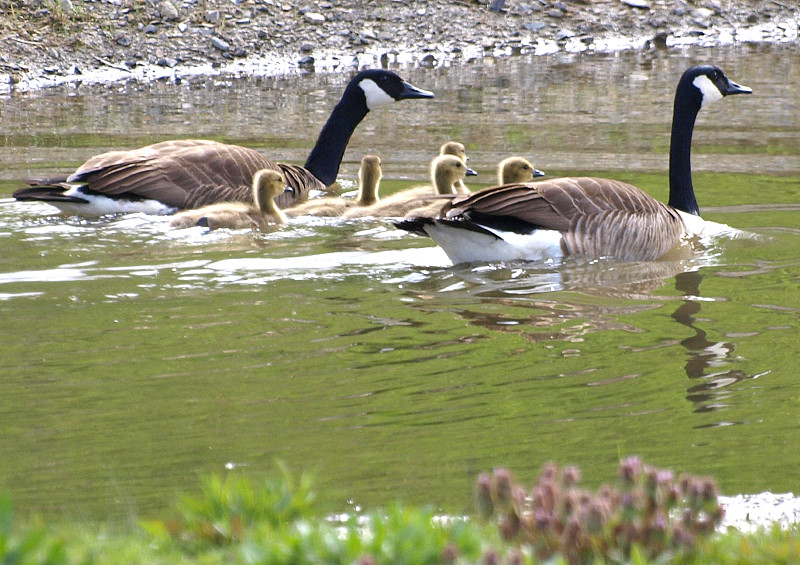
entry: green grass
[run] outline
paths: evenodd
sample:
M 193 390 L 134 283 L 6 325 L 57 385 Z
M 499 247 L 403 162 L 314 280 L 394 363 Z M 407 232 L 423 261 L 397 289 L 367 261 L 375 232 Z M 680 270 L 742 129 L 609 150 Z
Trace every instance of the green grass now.
M 85 565 L 94 564 L 304 564 L 415 565 L 419 564 L 566 563 L 567 559 L 558 553 L 545 561 L 536 560 L 526 540 L 505 535 L 497 519 L 473 517 L 438 517 L 431 508 L 411 508 L 398 503 L 385 509 L 333 518 L 318 515 L 313 508 L 314 496 L 308 475 L 297 478 L 280 466 L 272 478 L 256 485 L 234 472 L 225 477 L 207 477 L 200 493 L 179 499 L 171 516 L 116 528 L 107 525 L 67 522 L 43 523 L 35 518 L 16 519 L 9 497 L 0 497 L 0 564 Z M 773 528 L 749 534 L 733 530 L 703 538 L 688 551 L 646 557 L 648 548 L 634 548 L 629 552 L 590 557 L 581 563 L 636 563 L 729 564 L 800 563 L 800 530 Z

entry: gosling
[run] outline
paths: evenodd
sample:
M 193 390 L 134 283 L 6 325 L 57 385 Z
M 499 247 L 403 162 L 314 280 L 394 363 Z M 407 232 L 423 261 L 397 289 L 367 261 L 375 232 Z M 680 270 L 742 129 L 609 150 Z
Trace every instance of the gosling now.
M 450 141 L 443 144 L 440 148 L 439 155 L 453 155 L 460 158 L 464 163 L 466 165 L 469 158 L 466 153 L 465 146 L 461 143 L 453 141 Z M 468 194 L 471 192 L 469 189 L 464 183 L 463 179 L 459 179 L 455 184 L 455 189 L 458 194 Z M 478 174 L 467 166 L 467 176 L 474 176 Z
M 379 201 L 379 184 L 382 177 L 382 167 L 380 157 L 372 155 L 366 155 L 362 158 L 359 173 L 359 190 L 357 199 L 334 197 L 315 198 L 283 211 L 289 217 L 306 216 L 329 217 L 339 217 L 347 210 L 351 208 L 371 206 Z
M 432 204 L 441 208 L 443 201 L 436 195 L 445 195 L 454 196 L 456 192 L 455 183 L 466 175 L 467 167 L 460 158 L 450 155 L 441 155 L 432 160 L 431 167 L 431 173 L 432 185 L 424 185 L 410 188 L 391 195 L 370 207 L 353 208 L 344 213 L 344 218 L 375 217 L 379 218 L 390 217 L 402 217 L 413 210 L 418 210 Z
M 224 228 L 237 229 L 250 227 L 260 229 L 271 223 L 276 224 L 285 224 L 287 220 L 286 215 L 275 203 L 274 199 L 285 190 L 285 180 L 280 172 L 268 169 L 263 169 L 256 172 L 253 177 L 252 189 L 253 203 L 235 202 L 224 202 L 177 213 L 171 218 L 170 225 L 175 228 L 185 228 L 193 226 L 203 226 L 212 229 Z
M 529 182 L 538 177 L 545 176 L 545 173 L 535 168 L 529 161 L 522 157 L 514 156 L 502 160 L 498 165 L 497 174 L 498 185 Z

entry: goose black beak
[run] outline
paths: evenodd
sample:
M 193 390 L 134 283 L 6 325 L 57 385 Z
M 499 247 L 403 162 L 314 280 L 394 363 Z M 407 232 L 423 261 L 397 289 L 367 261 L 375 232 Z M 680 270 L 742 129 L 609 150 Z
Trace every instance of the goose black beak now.
M 472 169 L 468 167 L 466 169 L 465 176 L 477 176 L 478 174 L 477 172 Z
M 435 96 L 433 92 L 418 88 L 411 84 L 403 81 L 403 89 L 398 96 L 397 100 L 410 99 L 423 99 L 434 98 Z
M 533 177 L 535 178 L 539 177 L 546 176 L 546 173 L 540 170 L 534 168 L 533 171 Z
M 725 96 L 736 94 L 749 94 L 753 92 L 752 89 L 746 86 L 738 84 L 726 78 L 726 84 L 723 84 L 719 91 Z

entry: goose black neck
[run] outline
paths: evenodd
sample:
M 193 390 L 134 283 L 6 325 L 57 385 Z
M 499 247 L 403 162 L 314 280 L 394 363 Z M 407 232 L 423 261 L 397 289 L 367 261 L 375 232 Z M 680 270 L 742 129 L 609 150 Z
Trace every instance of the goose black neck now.
M 336 180 L 341 162 L 347 146 L 354 131 L 358 125 L 368 113 L 365 96 L 362 89 L 351 85 L 346 90 L 341 100 L 336 106 L 321 131 L 314 147 L 308 157 L 304 167 L 328 187 Z
M 691 148 L 692 136 L 696 118 L 701 106 L 702 100 L 700 93 L 689 83 L 680 82 L 675 97 L 671 137 L 669 169 L 669 206 L 691 214 L 699 215 L 699 209 L 692 184 L 691 163 Z

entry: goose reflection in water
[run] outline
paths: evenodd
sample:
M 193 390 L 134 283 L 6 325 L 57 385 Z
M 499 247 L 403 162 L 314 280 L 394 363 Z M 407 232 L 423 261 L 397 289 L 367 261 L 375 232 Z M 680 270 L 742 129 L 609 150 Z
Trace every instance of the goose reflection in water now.
M 744 380 L 758 377 L 736 369 L 724 371 L 714 370 L 735 362 L 735 344 L 725 341 L 713 342 L 708 339 L 707 332 L 695 325 L 702 308 L 702 301 L 698 299 L 703 275 L 697 271 L 678 274 L 675 279 L 675 288 L 686 296 L 683 302 L 672 315 L 673 319 L 694 331 L 694 335 L 682 340 L 680 344 L 686 349 L 687 355 L 685 370 L 689 379 L 699 379 L 698 383 L 688 388 L 687 399 L 696 405 L 695 412 L 709 412 L 727 407 L 724 399 L 731 393 L 725 391 L 732 385 Z M 724 422 L 728 425 L 739 422 Z M 717 422 L 714 426 L 723 425 Z M 707 373 L 710 368 L 713 372 Z
M 549 268 L 527 264 L 515 266 L 493 265 L 452 267 L 442 278 L 431 277 L 414 285 L 416 295 L 425 300 L 418 305 L 423 308 L 440 293 L 445 292 L 450 300 L 462 296 L 471 300 L 455 312 L 472 325 L 495 331 L 518 334 L 531 343 L 554 341 L 581 342 L 589 334 L 601 331 L 625 331 L 639 334 L 646 330 L 619 320 L 623 317 L 661 308 L 666 297 L 653 296 L 652 292 L 663 287 L 669 279 L 693 266 L 683 261 L 632 262 L 602 261 L 576 261 Z M 564 301 L 564 297 L 550 298 L 549 294 L 558 291 L 573 291 L 585 296 L 610 298 L 616 301 Z M 499 311 L 487 311 L 486 304 L 501 306 Z M 524 315 L 516 317 L 509 313 L 522 310 Z M 480 307 L 474 307 L 474 299 L 480 299 Z M 533 327 L 542 331 L 529 331 Z
M 495 332 L 518 334 L 530 343 L 564 342 L 578 344 L 585 342 L 590 334 L 606 331 L 641 333 L 652 331 L 650 325 L 636 325 L 637 315 L 663 308 L 671 302 L 678 304 L 670 316 L 675 322 L 692 330 L 693 335 L 684 339 L 665 339 L 652 346 L 636 347 L 621 343 L 618 348 L 636 353 L 679 346 L 686 352 L 684 371 L 691 381 L 685 396 L 697 413 L 725 410 L 732 386 L 742 381 L 759 377 L 737 369 L 723 370 L 726 365 L 736 364 L 735 345 L 732 341 L 711 341 L 706 331 L 699 327 L 701 308 L 708 298 L 702 298 L 699 286 L 704 277 L 698 265 L 685 261 L 626 263 L 600 261 L 586 264 L 563 265 L 559 268 L 510 267 L 506 266 L 451 268 L 440 278 L 431 277 L 414 285 L 416 295 L 423 300 L 414 307 L 438 311 L 437 296 L 448 294 L 449 309 L 470 324 Z M 609 384 L 624 379 L 637 377 L 648 371 L 638 362 L 630 374 L 593 382 L 588 385 Z M 674 278 L 674 287 L 681 295 L 671 296 L 652 294 L 671 283 Z M 551 297 L 552 291 L 572 291 L 577 298 L 565 300 L 565 296 Z M 669 336 L 681 336 L 686 332 L 673 326 L 665 330 Z M 721 420 L 708 425 L 716 426 L 740 423 Z M 465 298 L 462 308 L 453 308 L 460 295 Z M 573 349 L 569 355 L 564 351 L 565 356 L 581 355 L 581 349 Z M 594 372 L 598 367 L 587 366 L 585 372 Z M 598 301 L 591 297 L 612 299 Z

